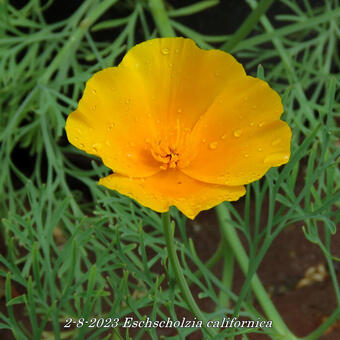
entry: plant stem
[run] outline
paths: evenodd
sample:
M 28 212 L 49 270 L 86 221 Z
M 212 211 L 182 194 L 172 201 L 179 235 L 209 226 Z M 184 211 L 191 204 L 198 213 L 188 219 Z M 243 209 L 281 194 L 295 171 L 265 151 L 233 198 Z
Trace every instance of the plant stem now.
M 243 23 L 227 42 L 223 44 L 220 48 L 221 49 L 229 52 L 233 50 L 237 44 L 249 34 L 257 23 L 262 15 L 269 9 L 274 0 L 261 0 L 257 6 L 246 19 Z
M 252 288 L 256 296 L 268 319 L 273 322 L 273 329 L 278 333 L 278 337 L 274 339 L 294 340 L 299 339 L 291 333 L 282 319 L 279 313 L 270 299 L 257 275 L 255 274 L 251 281 Z M 231 218 L 228 209 L 222 204 L 216 207 L 217 216 L 221 227 L 224 233 L 225 237 L 231 248 L 244 274 L 246 274 L 248 270 L 249 260 L 241 242 L 234 227 L 231 226 L 228 222 Z
M 333 311 L 333 312 L 327 319 L 324 323 L 320 325 L 317 329 L 308 335 L 308 336 L 301 338 L 301 340 L 314 340 L 319 339 L 320 336 L 323 335 L 326 331 L 335 321 L 339 319 L 340 315 L 340 306 Z
M 211 328 L 206 328 L 206 320 L 200 309 L 196 303 L 192 295 L 187 282 L 185 278 L 176 253 L 175 242 L 173 235 L 172 227 L 170 221 L 170 212 L 165 212 L 167 213 L 162 213 L 162 218 L 163 230 L 169 259 L 178 285 L 182 293 L 184 299 L 192 313 L 194 314 L 197 319 L 203 321 L 203 327 L 207 332 L 211 336 L 216 336 L 215 331 Z
M 149 7 L 154 20 L 157 27 L 161 36 L 164 37 L 175 37 L 176 35 L 173 29 L 171 24 L 164 6 L 163 0 L 149 0 Z
M 227 289 L 231 290 L 234 271 L 234 255 L 231 248 L 229 244 L 225 239 L 224 235 L 222 233 L 223 250 L 225 254 L 224 259 L 223 266 L 222 281 L 224 285 Z M 229 306 L 229 295 L 223 291 L 221 291 L 219 295 L 219 303 L 221 307 L 228 308 Z M 223 231 L 221 228 L 221 232 L 223 233 Z

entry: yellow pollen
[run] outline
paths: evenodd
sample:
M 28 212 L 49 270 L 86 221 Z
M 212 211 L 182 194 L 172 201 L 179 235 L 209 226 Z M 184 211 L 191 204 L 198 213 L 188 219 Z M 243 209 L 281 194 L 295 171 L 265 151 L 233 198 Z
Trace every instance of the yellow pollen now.
M 169 168 L 176 168 L 180 157 L 179 158 L 179 153 L 177 152 L 175 148 L 171 148 L 160 140 L 156 143 L 152 145 L 154 146 L 151 149 L 151 153 L 154 159 L 160 162 L 160 169 L 165 170 Z

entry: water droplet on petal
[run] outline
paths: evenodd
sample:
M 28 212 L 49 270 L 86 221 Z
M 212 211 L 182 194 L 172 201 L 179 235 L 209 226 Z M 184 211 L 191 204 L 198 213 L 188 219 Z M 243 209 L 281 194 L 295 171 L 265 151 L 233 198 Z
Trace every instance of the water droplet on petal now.
M 238 138 L 239 137 L 241 136 L 242 130 L 240 129 L 236 129 L 238 130 L 235 130 L 233 134 L 234 134 L 234 136 Z
M 226 139 L 227 135 L 228 134 L 223 134 L 221 137 L 222 140 Z
M 202 143 L 206 143 L 206 139 L 202 139 Z
M 267 163 L 272 163 L 276 164 L 281 162 L 285 162 L 284 163 L 288 161 L 289 157 L 287 154 L 281 153 L 276 153 L 268 156 L 264 159 L 264 163 L 269 164 Z
M 131 103 L 131 99 L 129 98 L 125 100 L 126 105 L 127 104 Z
M 94 89 L 92 89 L 92 93 L 95 94 L 98 92 Z
M 271 144 L 272 144 L 272 146 L 278 145 L 281 141 L 281 138 L 276 138 L 278 139 L 273 140 Z
M 99 148 L 100 150 L 101 144 L 97 143 L 96 143 L 92 145 L 92 148 L 93 152 L 98 152 Z
M 79 144 L 81 148 L 84 148 L 86 146 L 82 143 Z
M 258 123 L 258 127 L 262 127 L 264 124 L 262 121 Z
M 109 132 L 110 131 L 115 127 L 115 123 L 110 123 L 108 127 Z
M 169 49 L 167 48 L 163 48 L 162 47 L 161 52 L 163 55 L 168 55 L 169 53 Z
M 256 124 L 253 122 L 251 122 L 248 124 L 252 127 Z
M 178 108 L 177 112 L 180 113 L 182 112 L 182 109 L 180 108 Z
M 244 156 L 244 158 L 248 158 L 249 156 L 249 154 L 245 153 Z
M 263 150 L 260 146 L 258 149 L 259 152 L 262 152 Z
M 97 106 L 95 105 L 93 105 L 92 108 L 93 111 L 95 111 Z
M 216 149 L 218 144 L 217 142 L 212 142 L 209 144 L 209 148 L 212 149 Z

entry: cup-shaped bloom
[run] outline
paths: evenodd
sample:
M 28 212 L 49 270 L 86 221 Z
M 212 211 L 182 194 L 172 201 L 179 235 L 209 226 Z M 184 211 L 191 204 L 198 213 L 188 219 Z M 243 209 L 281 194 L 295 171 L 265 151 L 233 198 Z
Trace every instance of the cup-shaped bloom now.
M 135 46 L 127 53 L 118 67 L 110 67 L 96 73 L 89 79 L 77 109 L 68 116 L 66 130 L 69 141 L 78 148 L 100 157 L 106 166 L 113 170 L 113 174 L 99 180 L 99 184 L 131 197 L 143 205 L 164 213 L 172 204 L 192 220 L 201 210 L 208 209 L 224 201 L 235 201 L 245 194 L 245 185 L 262 177 L 270 167 L 279 166 L 289 161 L 290 153 L 291 129 L 280 119 L 283 109 L 280 97 L 265 81 L 246 75 L 243 67 L 228 53 L 218 50 L 201 50 L 191 39 L 177 38 L 163 38 L 146 41 Z

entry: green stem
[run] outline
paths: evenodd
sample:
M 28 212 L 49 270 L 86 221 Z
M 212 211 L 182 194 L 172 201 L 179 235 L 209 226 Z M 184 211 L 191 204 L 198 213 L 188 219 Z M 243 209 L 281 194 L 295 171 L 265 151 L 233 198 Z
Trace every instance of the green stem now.
M 162 217 L 163 229 L 169 259 L 178 285 L 182 293 L 184 299 L 192 313 L 194 314 L 197 319 L 203 321 L 203 326 L 207 332 L 211 336 L 216 336 L 215 331 L 211 328 L 206 327 L 206 320 L 200 309 L 196 303 L 192 295 L 189 287 L 184 275 L 176 253 L 175 242 L 173 235 L 172 227 L 170 221 L 170 212 L 165 212 L 167 213 L 162 213 Z
M 333 311 L 333 312 L 330 317 L 326 318 L 328 319 L 314 331 L 307 336 L 302 338 L 301 340 L 314 340 L 319 339 L 320 336 L 324 334 L 327 330 L 335 321 L 339 319 L 340 315 L 340 306 Z
M 280 336 L 274 339 L 294 340 L 299 339 L 291 333 L 282 319 L 279 313 L 270 299 L 257 275 L 255 273 L 250 283 L 256 296 L 268 319 L 273 322 L 273 328 L 278 334 Z M 235 229 L 228 222 L 231 218 L 228 209 L 222 204 L 216 207 L 217 214 L 220 225 L 224 233 L 225 237 L 231 248 L 245 276 L 248 270 L 249 260 Z
M 156 25 L 158 29 L 161 36 L 164 37 L 175 37 L 176 35 L 172 27 L 171 23 L 169 19 L 164 5 L 163 0 L 149 0 L 149 7 Z
M 222 278 L 222 282 L 225 288 L 231 290 L 233 278 L 234 270 L 234 255 L 231 248 L 229 244 L 225 239 L 224 235 L 222 235 L 223 248 L 225 256 L 224 258 L 223 267 Z M 229 296 L 226 292 L 222 291 L 221 291 L 219 295 L 219 305 L 225 308 L 228 308 L 229 304 Z
M 238 43 L 242 40 L 252 31 L 254 27 L 260 19 L 260 18 L 270 7 L 274 0 L 261 0 L 257 6 L 246 19 L 243 23 L 227 42 L 219 48 L 226 51 L 232 51 Z
M 340 309 L 339 300 L 340 298 L 339 287 L 336 276 L 332 260 L 330 257 L 326 256 L 326 258 L 328 265 L 331 277 L 335 291 L 336 298 L 338 303 L 338 306 L 333 312 L 327 319 L 327 320 L 320 325 L 317 329 L 312 332 L 307 336 L 302 339 L 304 340 L 315 340 L 317 339 L 326 332 L 326 331 L 335 321 L 339 320 L 340 314 Z M 331 235 L 329 230 L 325 228 L 325 240 L 327 248 L 327 250 L 330 250 Z

